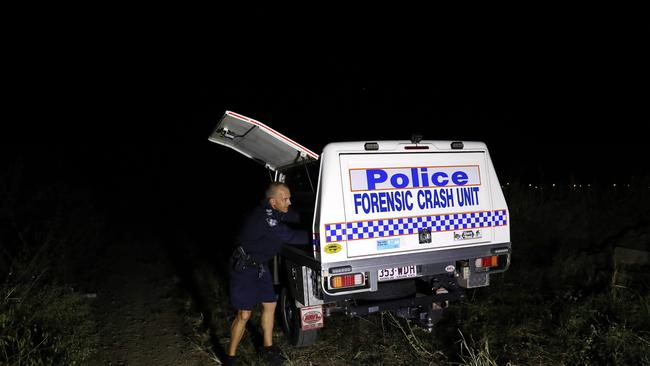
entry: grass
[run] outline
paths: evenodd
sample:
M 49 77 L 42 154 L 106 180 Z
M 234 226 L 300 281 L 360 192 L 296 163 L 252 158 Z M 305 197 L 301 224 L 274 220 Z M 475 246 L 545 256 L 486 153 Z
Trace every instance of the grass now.
M 91 209 L 87 193 L 61 184 L 40 185 L 23 178 L 21 164 L 16 164 L 0 179 L 0 365 L 79 365 L 89 360 L 97 345 L 98 338 L 91 310 L 91 301 L 83 292 L 92 287 L 92 282 L 84 274 L 95 258 L 87 253 L 101 253 L 97 248 L 100 244 L 98 214 Z
M 458 363 L 459 365 L 474 366 L 497 366 L 497 363 L 490 354 L 489 344 L 487 340 L 477 346 L 476 346 L 474 341 L 471 346 L 468 342 L 460 330 L 459 332 L 461 339 L 460 341 L 461 347 L 460 357 L 462 362 Z
M 510 271 L 492 277 L 491 286 L 468 291 L 467 300 L 451 305 L 432 335 L 421 331 L 405 320 L 388 313 L 376 314 L 363 318 L 330 317 L 326 319 L 326 325 L 315 345 L 305 348 L 294 348 L 288 345 L 280 331 L 276 332 L 276 341 L 286 352 L 290 365 L 585 365 L 650 365 L 650 273 L 648 265 L 613 264 L 613 249 L 618 246 L 625 247 L 647 245 L 648 227 L 645 223 L 650 221 L 650 193 L 643 190 L 644 185 L 627 189 L 586 188 L 546 190 L 512 185 L 505 189 L 511 213 L 513 256 Z M 227 329 L 227 287 L 217 278 L 212 278 L 211 286 L 216 287 L 214 321 Z M 256 361 L 254 343 L 247 337 L 240 347 L 241 356 L 252 362 Z M 220 335 L 227 344 L 227 331 Z
M 83 295 L 71 292 L 68 288 L 52 285 L 41 284 L 37 278 L 28 284 L 4 287 L 0 300 L 0 364 L 13 365 L 47 365 L 62 364 L 71 365 L 80 364 L 89 359 L 96 346 L 97 339 L 88 301 Z
M 614 247 L 626 247 L 649 251 L 650 183 L 639 180 L 630 187 L 579 187 L 563 189 L 546 186 L 535 187 L 513 183 L 504 188 L 509 205 L 513 247 L 512 266 L 506 273 L 493 276 L 489 287 L 469 291 L 466 299 L 451 306 L 432 334 L 421 331 L 410 322 L 386 312 L 362 318 L 337 316 L 325 319 L 326 326 L 313 347 L 291 348 L 277 326 L 274 338 L 287 355 L 289 365 L 650 365 L 650 268 L 644 264 L 613 263 Z M 0 187 L 0 284 L 0 365 L 82 364 L 87 362 L 97 343 L 89 301 L 82 290 L 93 286 L 83 275 L 100 252 L 101 219 L 87 206 L 92 200 L 83 192 L 52 183 L 46 190 L 35 184 L 22 184 L 19 168 L 2 177 Z M 228 300 L 227 282 L 212 270 L 213 263 L 196 261 L 191 277 L 198 287 L 194 296 L 176 294 L 194 334 L 192 341 L 196 352 L 207 352 L 215 364 L 219 363 L 219 348 L 227 347 L 232 314 Z M 238 352 L 247 364 L 257 364 L 256 346 L 259 315 L 257 310 Z
M 648 193 L 641 189 L 618 191 L 557 191 L 550 194 L 518 187 L 508 192 L 511 211 L 513 252 L 513 264 L 508 272 L 494 277 L 490 287 L 469 291 L 468 299 L 450 310 L 443 326 L 457 324 L 463 333 L 476 336 L 490 346 L 490 354 L 498 364 L 551 365 L 647 365 L 650 346 L 650 313 L 647 306 L 650 295 L 648 265 L 616 265 L 613 261 L 613 249 L 618 246 L 629 247 L 647 245 L 644 235 L 648 233 Z M 612 279 L 618 270 L 627 273 L 625 285 L 613 283 Z

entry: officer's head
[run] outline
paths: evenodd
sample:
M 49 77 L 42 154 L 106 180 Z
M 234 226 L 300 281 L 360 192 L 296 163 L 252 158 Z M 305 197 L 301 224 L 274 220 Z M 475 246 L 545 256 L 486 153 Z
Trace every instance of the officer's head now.
M 270 206 L 274 209 L 284 213 L 288 212 L 289 207 L 291 204 L 290 200 L 291 196 L 290 191 L 288 187 L 285 183 L 277 182 L 273 182 L 267 187 L 266 192 L 266 197 L 268 201 Z

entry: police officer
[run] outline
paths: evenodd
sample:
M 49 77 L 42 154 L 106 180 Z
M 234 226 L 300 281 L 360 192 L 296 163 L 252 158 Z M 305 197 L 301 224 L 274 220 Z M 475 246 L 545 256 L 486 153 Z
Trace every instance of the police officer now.
M 309 244 L 307 231 L 294 230 L 288 227 L 284 222 L 298 222 L 298 213 L 289 209 L 291 196 L 288 186 L 284 183 L 274 182 L 269 185 L 266 190 L 266 200 L 249 215 L 238 238 L 238 243 L 243 249 L 245 260 L 244 265 L 230 267 L 230 289 L 231 303 L 236 312 L 236 316 L 231 327 L 231 337 L 227 353 L 228 359 L 226 364 L 236 364 L 236 351 L 244 333 L 247 321 L 250 319 L 253 307 L 260 303 L 262 304 L 261 324 L 263 332 L 263 346 L 260 352 L 261 357 L 267 361 L 280 363 L 283 359 L 280 352 L 273 344 L 272 335 L 274 323 L 274 316 L 277 300 L 267 262 L 280 251 L 282 243 L 295 244 Z

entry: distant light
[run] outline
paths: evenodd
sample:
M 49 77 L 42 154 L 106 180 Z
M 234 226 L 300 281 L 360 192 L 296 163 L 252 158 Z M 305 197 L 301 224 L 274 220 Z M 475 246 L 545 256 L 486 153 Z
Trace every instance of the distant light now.
M 530 187 L 532 187 L 532 184 L 527 185 Z
M 578 186 L 575 184 L 573 184 L 573 188 L 576 188 Z
M 552 187 L 556 187 L 556 184 L 554 183 L 553 182 Z
M 613 187 L 616 187 L 616 184 L 613 184 Z
M 505 184 L 508 186 L 511 184 L 508 182 Z

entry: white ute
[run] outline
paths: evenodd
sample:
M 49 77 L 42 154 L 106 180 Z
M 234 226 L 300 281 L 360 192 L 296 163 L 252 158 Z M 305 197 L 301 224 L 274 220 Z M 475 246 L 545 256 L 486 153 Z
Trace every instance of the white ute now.
M 271 172 L 274 180 L 289 182 L 295 201 L 302 200 L 302 212 L 313 215 L 313 243 L 304 247 L 284 246 L 281 253 L 274 261 L 274 280 L 280 287 L 280 308 L 283 328 L 295 346 L 305 346 L 313 343 L 326 318 L 337 313 L 358 316 L 384 311 L 392 311 L 403 317 L 417 319 L 422 327 L 430 331 L 450 301 L 464 298 L 464 289 L 489 285 L 490 274 L 502 272 L 509 268 L 511 251 L 508 209 L 486 145 L 480 142 L 456 141 L 431 141 L 415 136 L 409 141 L 366 141 L 329 143 L 320 156 L 258 121 L 227 110 L 208 140 L 229 147 L 261 163 Z M 317 184 L 314 188 L 309 171 L 320 160 Z M 298 177 L 307 181 L 297 182 Z

